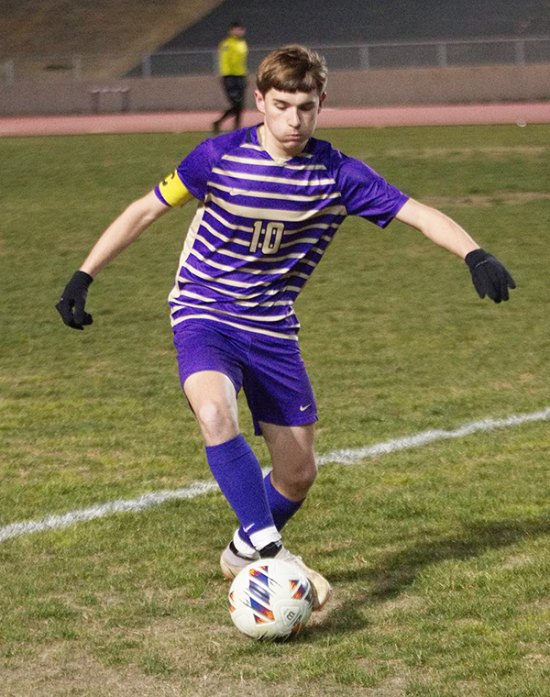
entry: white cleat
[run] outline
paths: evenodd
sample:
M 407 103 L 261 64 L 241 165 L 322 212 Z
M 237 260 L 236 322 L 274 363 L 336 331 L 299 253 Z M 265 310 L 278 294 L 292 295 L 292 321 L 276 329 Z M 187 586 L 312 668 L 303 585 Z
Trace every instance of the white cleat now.
M 258 560 L 260 557 L 257 552 L 252 556 L 245 556 L 232 550 L 230 543 L 223 551 L 220 558 L 220 565 L 223 575 L 226 579 L 231 580 L 237 576 L 240 571 L 254 561 Z
M 288 562 L 296 566 L 306 575 L 310 582 L 313 594 L 313 610 L 320 610 L 330 598 L 332 594 L 332 588 L 328 580 L 319 573 L 307 566 L 303 561 L 301 557 L 293 554 L 284 547 L 279 551 L 274 558 Z

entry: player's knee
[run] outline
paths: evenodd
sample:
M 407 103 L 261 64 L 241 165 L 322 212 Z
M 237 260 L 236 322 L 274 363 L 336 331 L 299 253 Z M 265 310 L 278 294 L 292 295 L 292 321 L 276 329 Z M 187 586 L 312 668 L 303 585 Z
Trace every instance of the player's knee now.
M 298 480 L 297 484 L 301 489 L 305 498 L 309 490 L 313 485 L 316 479 L 317 475 L 317 468 L 314 459 L 308 465 L 302 472 Z
M 238 423 L 229 406 L 215 401 L 209 401 L 201 404 L 199 408 L 195 410 L 195 415 L 199 423 L 204 438 L 207 445 L 212 445 L 224 442 L 234 437 L 238 434 Z
M 298 500 L 305 498 L 315 481 L 317 474 L 317 469 L 314 457 L 312 456 L 295 467 L 287 469 L 284 474 L 281 486 L 289 497 Z

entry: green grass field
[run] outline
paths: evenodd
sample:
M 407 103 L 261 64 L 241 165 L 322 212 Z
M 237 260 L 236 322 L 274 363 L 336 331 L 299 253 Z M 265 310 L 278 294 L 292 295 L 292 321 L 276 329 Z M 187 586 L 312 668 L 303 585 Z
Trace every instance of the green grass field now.
M 550 423 L 540 420 L 365 459 L 353 465 L 324 464 L 310 498 L 286 531 L 286 543 L 334 582 L 334 600 L 293 643 L 257 644 L 235 632 L 226 609 L 227 585 L 218 572 L 218 558 L 236 523 L 218 492 L 0 541 L 0 695 L 7 697 L 337 696 L 408 697 L 547 697 L 550 693 L 550 547 Z M 199 134 L 0 139 L 2 168 L 0 261 L 1 393 L 0 532 L 10 525 L 210 480 L 199 435 L 179 389 L 166 303 L 191 209 L 168 215 L 96 279 L 88 299 L 96 323 L 83 333 L 64 328 L 53 307 L 64 285 L 100 232 L 126 204 L 155 185 L 200 138 Z M 317 452 L 363 447 L 433 429 L 455 429 L 469 422 L 535 413 L 550 407 L 549 242 L 550 126 L 337 130 L 319 134 L 366 161 L 411 195 L 441 208 L 464 225 L 482 245 L 505 262 L 518 282 L 510 302 L 499 305 L 477 299 L 466 265 L 396 222 L 383 232 L 361 220 L 348 219 L 299 302 L 303 350 L 320 405 Z M 260 438 L 252 440 L 264 466 L 269 464 Z M 243 405 L 242 429 L 252 439 L 251 423 Z

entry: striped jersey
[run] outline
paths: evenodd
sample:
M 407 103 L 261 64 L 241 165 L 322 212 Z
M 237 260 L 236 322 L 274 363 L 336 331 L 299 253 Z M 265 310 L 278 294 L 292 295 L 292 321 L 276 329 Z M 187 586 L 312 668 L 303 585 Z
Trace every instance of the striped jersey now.
M 242 129 L 204 141 L 180 163 L 174 175 L 200 203 L 187 233 L 174 286 L 169 297 L 173 327 L 191 318 L 209 319 L 240 329 L 269 336 L 296 339 L 299 323 L 294 311 L 294 302 L 323 256 L 341 223 L 348 215 L 361 216 L 381 227 L 388 225 L 409 198 L 364 163 L 343 154 L 326 141 L 311 138 L 301 154 L 286 160 L 274 160 L 260 144 L 256 127 Z M 158 185 L 154 191 L 165 205 L 175 204 L 164 196 L 162 186 Z

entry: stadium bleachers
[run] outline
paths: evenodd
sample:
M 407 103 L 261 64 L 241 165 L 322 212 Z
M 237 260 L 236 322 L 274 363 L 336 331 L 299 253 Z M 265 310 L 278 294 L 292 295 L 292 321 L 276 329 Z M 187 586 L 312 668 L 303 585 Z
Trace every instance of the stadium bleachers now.
M 255 0 L 225 0 L 191 27 L 176 35 L 149 56 L 147 66 L 137 64 L 127 75 L 136 77 L 143 74 L 160 76 L 212 72 L 216 63 L 215 48 L 230 22 L 238 19 L 247 25 L 250 50 L 249 67 L 254 70 L 268 48 L 294 42 L 303 43 L 322 50 L 332 67 L 338 69 L 362 69 L 367 67 L 416 67 L 452 64 L 466 65 L 523 62 L 547 62 L 550 58 L 550 40 L 533 42 L 531 37 L 550 35 L 550 14 L 546 0 L 480 0 L 474 3 L 470 0 L 425 0 L 421 3 L 404 0 L 339 0 L 338 4 L 330 0 L 265 0 L 260 3 Z M 526 39 L 527 43 L 517 47 L 516 39 Z M 476 43 L 488 39 L 499 39 L 483 45 Z M 470 44 L 456 45 L 461 40 L 473 40 Z M 428 47 L 418 42 L 432 42 Z M 444 46 L 437 46 L 438 41 L 446 42 Z M 379 46 L 387 41 L 388 47 Z
M 9 58 L 10 54 L 35 53 L 50 55 L 92 51 L 97 52 L 189 50 L 195 48 L 214 48 L 224 34 L 229 23 L 237 18 L 246 23 L 250 47 L 270 47 L 296 41 L 313 45 L 494 37 L 512 38 L 550 34 L 550 14 L 548 2 L 544 0 L 426 0 L 420 3 L 409 0 L 301 0 L 207 0 L 186 0 L 184 14 L 176 0 L 156 0 L 155 4 L 144 0 L 111 2 L 99 0 L 93 6 L 83 0 L 73 0 L 69 8 L 58 0 L 42 0 L 38 9 L 35 0 L 4 0 L 0 3 L 1 59 Z
M 550 14 L 547 0 L 427 0 L 420 3 L 409 0 L 283 0 L 161 0 L 119 0 L 116 4 L 107 0 L 85 1 L 43 0 L 38 9 L 35 0 L 4 0 L 0 5 L 0 84 L 9 85 L 37 82 L 80 83 L 101 82 L 100 87 L 110 89 L 113 85 L 103 83 L 127 78 L 214 75 L 216 71 L 216 48 L 231 21 L 238 19 L 247 25 L 250 50 L 249 65 L 252 72 L 267 49 L 292 42 L 300 42 L 322 50 L 332 70 L 347 70 L 550 64 Z
M 182 32 L 160 47 L 164 50 L 214 46 L 231 21 L 238 19 L 247 25 L 250 46 L 274 46 L 290 42 L 299 42 L 311 44 L 337 44 L 382 41 L 395 41 L 497 37 L 515 37 L 550 33 L 550 14 L 548 2 L 539 0 L 426 0 L 420 3 L 407 0 L 324 0 L 226 0 L 191 28 Z

